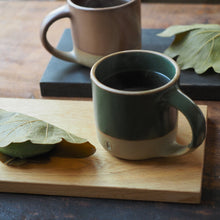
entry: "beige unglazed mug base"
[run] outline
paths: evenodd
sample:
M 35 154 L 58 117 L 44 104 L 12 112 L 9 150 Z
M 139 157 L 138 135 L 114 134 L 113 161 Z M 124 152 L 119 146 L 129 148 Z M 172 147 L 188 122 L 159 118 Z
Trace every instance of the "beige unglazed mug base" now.
M 178 149 L 176 141 L 175 143 L 177 131 L 177 127 L 167 134 L 161 137 L 156 138 L 147 140 L 125 140 L 112 137 L 106 134 L 105 134 L 99 130 L 97 130 L 97 134 L 99 141 L 104 148 L 110 153 L 114 156 L 124 159 L 131 160 L 140 160 L 152 158 L 157 157 L 161 157 L 174 156 L 181 155 L 187 152 L 187 148 L 181 145 L 180 144 Z
M 70 52 L 73 54 L 71 55 L 75 57 L 77 63 L 81 64 L 88 67 L 92 67 L 93 64 L 97 61 L 103 57 L 103 55 L 94 55 L 83 51 L 74 46 L 74 48 L 73 52 Z M 140 48 L 140 45 L 136 45 L 138 46 L 134 49 L 136 49 Z
M 88 67 L 90 67 L 103 56 L 99 55 L 95 55 L 87 53 L 81 50 L 76 47 L 74 47 L 74 52 L 72 52 L 72 55 L 76 57 L 75 58 L 77 62 L 78 63 Z

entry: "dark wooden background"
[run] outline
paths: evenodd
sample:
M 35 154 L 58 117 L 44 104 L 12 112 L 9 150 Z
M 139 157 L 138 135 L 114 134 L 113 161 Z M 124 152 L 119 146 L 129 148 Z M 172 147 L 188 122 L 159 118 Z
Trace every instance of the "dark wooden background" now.
M 195 103 L 208 105 L 208 129 L 205 156 L 201 204 L 196 205 L 154 202 L 149 202 L 103 199 L 96 199 L 54 196 L 32 195 L 0 193 L 0 220 L 67 220 L 71 219 L 88 220 L 143 220 L 147 219 L 164 220 L 193 220 L 197 219 L 202 220 L 215 220 L 220 219 L 220 101 L 197 101 Z M 18 2 L 8 1 L 0 1 L 0 97 L 33 98 L 42 98 L 40 94 L 39 83 L 41 77 L 51 57 L 51 55 L 44 50 L 39 39 L 39 30 L 40 24 L 45 15 L 54 9 L 62 5 L 64 2 L 46 1 L 22 1 Z M 171 25 L 178 24 L 207 23 L 220 23 L 220 5 L 202 4 L 154 4 L 144 4 L 142 8 L 142 22 L 143 28 L 165 28 Z M 52 42 L 56 45 L 59 40 L 64 27 L 67 22 L 57 24 L 51 31 L 50 37 Z M 200 2 L 210 2 L 200 0 Z
M 142 2 L 155 3 L 186 3 L 191 4 L 198 3 L 202 4 L 200 3 L 207 4 L 220 4 L 220 0 L 141 0 Z

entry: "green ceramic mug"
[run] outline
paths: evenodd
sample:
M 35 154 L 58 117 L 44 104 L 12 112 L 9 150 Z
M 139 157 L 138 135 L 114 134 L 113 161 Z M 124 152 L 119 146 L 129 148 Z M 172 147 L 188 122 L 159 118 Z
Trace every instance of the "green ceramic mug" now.
M 193 101 L 180 91 L 178 84 L 180 73 L 180 69 L 174 60 L 163 54 L 157 52 L 144 50 L 129 50 L 114 53 L 104 57 L 95 63 L 91 70 L 92 90 L 96 125 L 98 138 L 103 147 L 113 155 L 120 158 L 135 160 L 157 157 L 164 157 L 181 155 L 194 150 L 203 142 L 206 134 L 206 125 L 204 117 L 201 111 Z M 192 130 L 192 142 L 185 146 L 176 143 L 177 122 L 177 110 L 180 110 L 188 120 Z

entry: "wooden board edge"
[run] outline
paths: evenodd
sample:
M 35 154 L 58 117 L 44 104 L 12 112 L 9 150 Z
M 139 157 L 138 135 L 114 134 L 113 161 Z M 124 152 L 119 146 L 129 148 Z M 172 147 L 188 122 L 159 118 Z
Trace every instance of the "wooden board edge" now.
M 0 189 L 7 187 L 7 192 L 12 193 L 36 194 L 43 195 L 64 196 L 68 196 L 90 198 L 115 199 L 126 200 L 146 201 L 165 202 L 177 203 L 196 204 L 200 203 L 200 192 L 190 192 L 182 191 L 184 192 L 166 191 L 141 189 L 118 188 L 114 187 L 86 186 L 60 185 L 46 184 L 30 183 L 12 182 L 14 183 L 4 182 L 0 182 Z

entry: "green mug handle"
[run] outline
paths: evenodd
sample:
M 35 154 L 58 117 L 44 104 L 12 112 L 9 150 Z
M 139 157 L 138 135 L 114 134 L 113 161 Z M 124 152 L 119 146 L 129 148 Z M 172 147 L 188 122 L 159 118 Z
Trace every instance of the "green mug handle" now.
M 41 41 L 46 50 L 56 57 L 70 62 L 78 63 L 74 51 L 62 51 L 55 48 L 50 44 L 47 38 L 47 32 L 50 26 L 56 21 L 62 18 L 71 18 L 71 14 L 68 5 L 64 5 L 56 9 L 47 15 L 44 19 L 41 25 L 40 31 L 40 35 Z
M 181 92 L 179 88 L 175 87 L 171 89 L 166 93 L 162 97 L 164 101 L 169 103 L 169 104 L 182 112 L 188 121 L 191 127 L 192 131 L 192 138 L 191 142 L 187 145 L 181 145 L 175 142 L 168 153 L 170 156 L 174 156 L 181 155 L 188 153 L 194 150 L 200 146 L 204 140 L 206 136 L 206 122 L 202 112 L 198 106 L 188 97 L 183 93 Z

